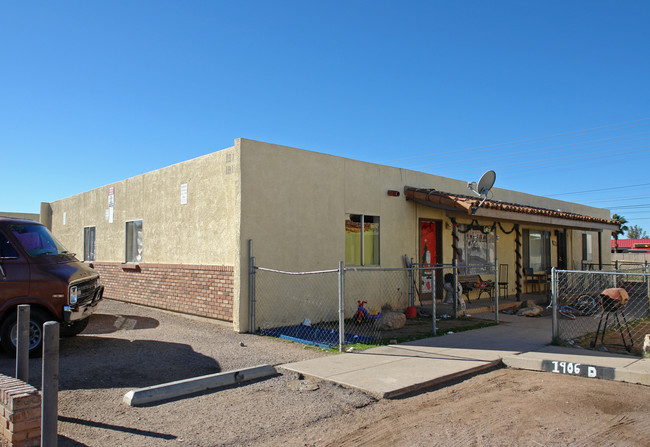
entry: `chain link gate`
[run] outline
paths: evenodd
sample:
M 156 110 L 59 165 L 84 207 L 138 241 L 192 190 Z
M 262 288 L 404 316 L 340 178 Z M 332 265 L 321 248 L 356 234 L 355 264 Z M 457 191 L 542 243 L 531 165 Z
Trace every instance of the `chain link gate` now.
M 584 348 L 615 352 L 627 352 L 635 354 L 642 354 L 644 339 L 650 332 L 650 275 L 639 269 L 621 272 L 587 271 L 567 271 L 553 269 L 552 276 L 553 337 L 556 342 Z

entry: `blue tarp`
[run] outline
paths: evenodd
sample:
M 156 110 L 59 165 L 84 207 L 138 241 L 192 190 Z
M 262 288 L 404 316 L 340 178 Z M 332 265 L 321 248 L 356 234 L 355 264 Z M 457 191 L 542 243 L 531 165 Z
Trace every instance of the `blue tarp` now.
M 267 329 L 260 330 L 260 334 L 282 338 L 305 344 L 328 348 L 338 346 L 339 342 L 339 336 L 338 331 L 310 326 L 300 325 L 295 326 L 291 326 Z M 361 336 L 356 334 L 344 333 L 344 338 L 345 344 L 368 343 L 374 341 L 374 337 Z

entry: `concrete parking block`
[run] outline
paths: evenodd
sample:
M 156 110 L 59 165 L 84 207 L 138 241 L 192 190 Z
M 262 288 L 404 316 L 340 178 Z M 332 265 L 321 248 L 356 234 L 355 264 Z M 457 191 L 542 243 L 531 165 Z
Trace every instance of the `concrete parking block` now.
M 123 402 L 131 406 L 139 406 L 179 397 L 234 384 L 266 377 L 277 373 L 273 366 L 267 365 L 260 365 L 254 367 L 202 376 L 167 383 L 138 389 L 129 391 L 123 398 Z

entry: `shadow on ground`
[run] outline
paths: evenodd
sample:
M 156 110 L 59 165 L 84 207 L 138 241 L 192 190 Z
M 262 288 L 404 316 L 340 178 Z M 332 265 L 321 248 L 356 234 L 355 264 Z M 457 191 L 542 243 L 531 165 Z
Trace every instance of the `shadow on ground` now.
M 163 440 L 173 440 L 178 438 L 174 435 L 145 430 L 118 425 L 65 416 L 59 416 L 59 422 L 76 424 L 85 426 L 126 433 L 133 435 L 143 436 L 149 438 Z M 58 438 L 60 445 L 71 446 L 84 446 L 86 445 L 72 439 L 59 435 Z
M 220 364 L 214 359 L 194 351 L 190 345 L 185 344 L 148 340 L 128 340 L 115 338 L 84 336 L 61 339 L 59 363 L 59 390 L 108 388 L 138 388 L 203 375 L 221 372 Z M 42 363 L 40 358 L 30 359 L 30 384 L 40 389 Z M 0 373 L 10 376 L 15 375 L 15 359 L 4 353 L 0 355 Z
M 131 315 L 114 315 L 95 313 L 92 317 L 89 325 L 83 332 L 84 335 L 92 335 L 109 334 L 121 330 L 130 330 L 153 329 L 159 326 L 159 321 L 153 318 Z

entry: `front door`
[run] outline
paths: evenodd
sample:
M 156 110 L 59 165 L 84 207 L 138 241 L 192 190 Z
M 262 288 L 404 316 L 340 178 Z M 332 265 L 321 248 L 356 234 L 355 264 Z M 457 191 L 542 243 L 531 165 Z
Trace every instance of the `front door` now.
M 441 263 L 442 253 L 440 249 L 441 229 L 441 221 L 426 220 L 422 219 L 419 225 L 419 263 L 424 266 L 431 266 Z M 441 270 L 421 270 L 420 281 L 420 300 L 428 301 L 432 300 L 434 284 L 442 284 Z

